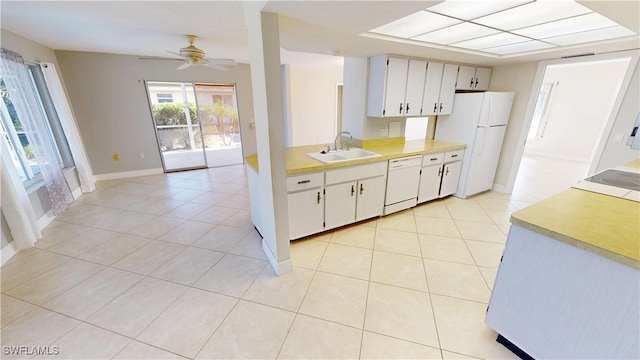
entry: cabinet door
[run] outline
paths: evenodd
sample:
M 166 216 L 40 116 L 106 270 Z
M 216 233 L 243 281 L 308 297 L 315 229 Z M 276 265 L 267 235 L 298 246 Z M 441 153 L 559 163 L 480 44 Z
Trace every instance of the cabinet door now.
M 324 201 L 321 188 L 314 189 L 288 194 L 289 239 L 295 239 L 300 238 L 305 236 L 323 231 Z
M 477 69 L 476 67 L 475 77 L 474 90 L 486 90 L 489 88 L 489 84 L 492 70 L 491 68 L 486 68 L 478 67 Z
M 441 83 L 444 65 L 443 63 L 433 62 L 428 62 L 426 72 L 422 105 L 422 115 L 436 115 L 438 111 L 439 100 Z
M 356 204 L 356 182 L 343 183 L 325 187 L 325 228 L 328 229 L 337 227 L 352 223 L 355 221 Z
M 385 95 L 384 117 L 397 116 L 402 116 L 404 113 L 404 101 L 407 81 L 408 59 L 396 58 L 390 57 L 388 62 Z
M 441 84 L 440 91 L 438 109 L 438 114 L 451 114 L 453 107 L 453 103 L 455 94 L 455 90 L 458 73 L 458 65 L 450 64 L 445 64 L 443 71 Z
M 458 184 L 461 171 L 462 162 L 460 161 L 444 164 L 444 168 L 442 176 L 442 184 L 440 190 L 440 197 L 447 196 L 457 192 Z
M 457 79 L 456 89 L 461 90 L 473 90 L 475 83 L 475 72 L 476 68 L 472 66 L 466 66 L 460 65 L 458 74 Z
M 411 59 L 409 61 L 406 87 L 404 116 L 419 116 L 421 113 L 425 76 L 427 62 L 423 60 Z
M 384 203 L 384 197 L 386 185 L 385 177 L 383 176 L 357 181 L 357 197 L 356 220 L 357 221 L 379 216 L 383 213 Z
M 418 198 L 418 203 L 420 203 L 435 199 L 439 197 L 439 193 L 442 175 L 443 167 L 442 163 L 437 165 L 423 167 L 420 179 L 420 182 Z

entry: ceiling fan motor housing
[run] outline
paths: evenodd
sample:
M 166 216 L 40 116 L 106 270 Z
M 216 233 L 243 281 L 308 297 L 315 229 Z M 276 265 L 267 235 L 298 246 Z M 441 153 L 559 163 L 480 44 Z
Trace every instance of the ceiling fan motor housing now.
M 186 57 L 197 63 L 203 59 L 206 55 L 204 51 L 194 46 L 193 44 L 199 37 L 192 35 L 185 35 L 184 37 L 188 40 L 189 46 L 181 48 L 179 52 L 181 56 Z

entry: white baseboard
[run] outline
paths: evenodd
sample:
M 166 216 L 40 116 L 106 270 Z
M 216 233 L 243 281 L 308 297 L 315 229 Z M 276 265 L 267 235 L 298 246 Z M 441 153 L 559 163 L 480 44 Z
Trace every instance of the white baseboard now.
M 1 265 L 3 265 L 11 259 L 19 251 L 15 245 L 15 241 L 12 241 L 3 248 L 1 250 Z
M 276 274 L 279 275 L 292 271 L 293 264 L 291 259 L 281 262 L 279 262 L 274 258 L 272 253 L 264 239 L 263 238 L 262 243 L 263 250 L 272 266 Z
M 492 190 L 499 193 L 506 194 L 511 193 L 507 191 L 507 186 L 505 185 L 498 184 L 494 184 L 492 188 Z
M 81 188 L 77 188 L 77 189 L 72 192 L 72 193 L 74 200 L 77 200 L 82 194 L 83 193 Z
M 100 181 L 118 179 L 152 175 L 163 174 L 164 172 L 162 168 L 155 168 L 151 169 L 148 169 L 132 171 L 120 172 L 104 174 L 95 174 L 95 180 Z
M 561 155 L 543 152 L 533 151 L 525 149 L 524 155 L 554 159 L 559 160 L 590 164 L 590 159 L 586 158 Z
M 52 210 L 45 214 L 37 220 L 38 229 L 41 231 L 53 221 L 57 217 L 54 215 Z

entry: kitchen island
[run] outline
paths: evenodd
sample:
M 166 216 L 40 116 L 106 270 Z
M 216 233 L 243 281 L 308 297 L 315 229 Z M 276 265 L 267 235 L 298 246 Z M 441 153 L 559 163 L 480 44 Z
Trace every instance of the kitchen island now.
M 640 203 L 584 190 L 571 188 L 512 214 L 512 223 L 487 312 L 486 323 L 500 334 L 499 341 L 522 351 L 533 358 L 592 359 L 640 359 Z

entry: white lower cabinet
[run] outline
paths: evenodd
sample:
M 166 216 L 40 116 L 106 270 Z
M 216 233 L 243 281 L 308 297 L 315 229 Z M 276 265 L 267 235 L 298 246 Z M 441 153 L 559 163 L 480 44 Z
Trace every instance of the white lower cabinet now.
M 462 163 L 460 160 L 455 162 L 449 163 L 444 165 L 442 173 L 442 181 L 440 189 L 439 197 L 447 196 L 457 192 Z
M 296 239 L 323 231 L 324 213 L 324 173 L 313 173 L 294 176 L 287 178 L 288 202 L 289 239 Z
M 386 186 L 386 176 L 383 175 L 372 178 L 360 180 L 357 184 L 357 192 L 356 221 L 372 218 L 381 215 L 384 207 L 384 197 Z
M 357 182 L 353 182 L 330 185 L 326 186 L 325 191 L 325 228 L 330 229 L 349 224 L 355 221 L 356 203 L 356 190 Z
M 418 203 L 420 203 L 451 195 L 457 191 L 461 169 L 463 154 L 464 150 L 459 150 L 444 153 L 428 154 L 423 156 L 423 166 L 421 172 L 420 183 L 418 197 Z
M 382 162 L 374 163 L 327 171 L 325 181 L 325 229 L 330 229 L 373 217 L 380 216 L 383 212 L 386 183 L 387 162 Z

